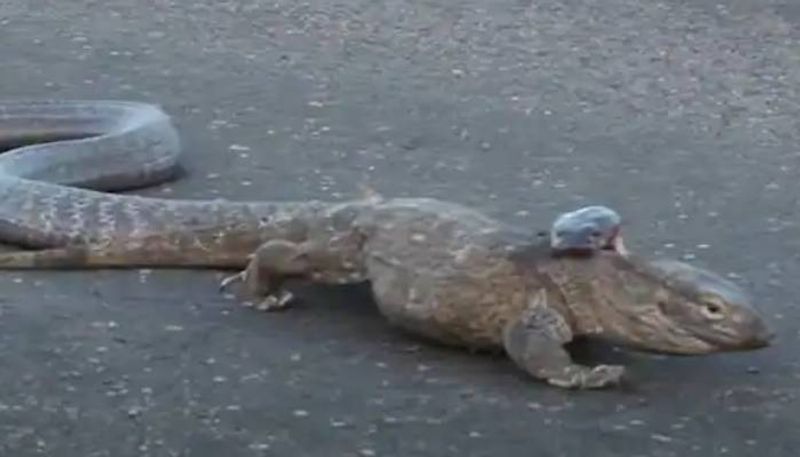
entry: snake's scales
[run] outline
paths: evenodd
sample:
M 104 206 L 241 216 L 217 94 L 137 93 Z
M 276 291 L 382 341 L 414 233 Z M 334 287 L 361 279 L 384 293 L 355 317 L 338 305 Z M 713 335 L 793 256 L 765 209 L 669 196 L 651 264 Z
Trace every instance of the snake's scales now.
M 60 247 L 82 243 L 107 243 L 124 242 L 133 237 L 159 236 L 165 234 L 217 233 L 213 245 L 203 244 L 209 255 L 188 260 L 184 255 L 182 265 L 219 266 L 214 250 L 236 249 L 233 264 L 240 265 L 239 254 L 256 248 L 258 241 L 252 236 L 265 221 L 278 215 L 290 221 L 292 214 L 316 211 L 316 203 L 235 202 L 216 200 L 176 200 L 112 194 L 108 192 L 151 186 L 170 179 L 177 167 L 181 147 L 178 135 L 169 117 L 159 107 L 145 103 L 126 101 L 78 100 L 52 101 L 0 101 L 0 187 L 0 243 L 35 249 Z M 154 263 L 169 262 L 162 259 L 153 259 Z

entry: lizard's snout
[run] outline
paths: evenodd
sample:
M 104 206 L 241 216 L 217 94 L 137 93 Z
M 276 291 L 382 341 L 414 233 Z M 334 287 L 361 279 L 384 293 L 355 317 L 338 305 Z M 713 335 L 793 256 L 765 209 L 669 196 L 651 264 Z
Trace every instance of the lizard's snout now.
M 767 326 L 764 322 L 759 320 L 750 338 L 746 340 L 743 349 L 758 349 L 770 346 L 777 334 Z
M 744 322 L 744 328 L 749 330 L 743 333 L 750 336 L 749 338 L 745 338 L 745 349 L 758 349 L 766 347 L 770 345 L 776 337 L 776 333 L 772 330 L 766 320 L 758 313 L 752 312 Z
M 727 347 L 731 350 L 740 350 L 745 351 L 759 349 L 770 346 L 775 338 L 776 334 L 760 316 L 752 315 L 738 326 L 734 330 L 733 335 L 730 339 L 724 338 L 720 343 L 723 348 Z

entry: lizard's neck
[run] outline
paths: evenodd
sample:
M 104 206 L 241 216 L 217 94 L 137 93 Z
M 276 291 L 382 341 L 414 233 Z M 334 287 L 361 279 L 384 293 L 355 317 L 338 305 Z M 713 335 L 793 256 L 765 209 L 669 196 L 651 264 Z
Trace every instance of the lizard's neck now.
M 631 257 L 626 258 L 611 252 L 597 252 L 590 256 L 554 256 L 546 239 L 537 242 L 521 245 L 511 253 L 509 258 L 516 266 L 522 276 L 526 278 L 528 289 L 532 295 L 544 290 L 547 296 L 547 305 L 560 313 L 567 322 L 575 336 L 593 336 L 630 346 L 646 346 L 653 333 L 659 331 L 660 321 L 652 316 L 658 292 L 658 286 L 646 272 L 641 271 L 645 265 Z
M 566 258 L 549 265 L 549 275 L 558 286 L 562 294 L 565 308 L 575 335 L 596 336 L 614 343 L 634 347 L 652 349 L 664 345 L 662 340 L 681 337 L 659 311 L 658 303 L 665 292 L 661 283 L 648 269 L 648 264 L 641 259 L 630 257 L 626 258 L 610 253 L 600 253 L 586 259 Z
M 640 289 L 648 286 L 641 281 L 636 281 L 636 268 L 626 259 L 610 254 L 600 253 L 587 258 L 567 257 L 544 259 L 538 263 L 537 269 L 543 284 L 549 284 L 548 288 L 556 293 L 550 293 L 550 304 L 559 310 L 568 322 L 575 335 L 593 336 L 628 345 L 638 345 L 646 339 L 649 329 L 642 324 L 641 313 L 646 313 L 648 309 L 647 303 L 638 303 L 629 292 L 630 287 Z
M 550 248 L 548 239 L 541 238 L 538 242 L 522 245 L 511 253 L 510 258 L 525 279 L 531 294 L 546 292 L 547 306 L 557 311 L 567 321 L 574 334 L 597 334 L 603 331 L 599 314 L 602 313 L 592 302 L 585 300 L 592 297 L 592 283 L 590 275 L 584 273 L 581 263 L 591 263 L 592 259 L 588 258 L 560 257 L 554 256 Z

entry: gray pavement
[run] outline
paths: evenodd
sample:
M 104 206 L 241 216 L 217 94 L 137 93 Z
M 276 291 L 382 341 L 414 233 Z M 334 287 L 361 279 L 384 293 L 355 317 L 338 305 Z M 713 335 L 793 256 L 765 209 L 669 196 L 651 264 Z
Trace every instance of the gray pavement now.
M 409 456 L 795 456 L 800 442 L 800 375 L 798 287 L 800 246 L 798 112 L 800 78 L 799 7 L 789 1 L 676 1 L 584 0 L 431 1 L 81 0 L 5 0 L 0 5 L 0 97 L 125 98 L 157 102 L 174 115 L 185 142 L 187 178 L 143 194 L 198 198 L 263 199 L 348 198 L 365 182 L 387 194 L 440 197 L 472 205 L 506 220 L 542 228 L 559 211 L 590 203 L 611 204 L 624 215 L 631 249 L 689 259 L 735 277 L 753 292 L 780 334 L 776 346 L 759 352 L 697 358 L 660 357 L 604 348 L 592 349 L 592 358 L 629 364 L 632 383 L 618 392 L 562 392 L 528 380 L 502 358 L 471 355 L 427 345 L 390 329 L 379 317 L 364 290 L 303 288 L 306 304 L 289 312 L 266 316 L 241 310 L 215 292 L 218 273 L 170 271 L 15 273 L 0 276 L 0 456 Z

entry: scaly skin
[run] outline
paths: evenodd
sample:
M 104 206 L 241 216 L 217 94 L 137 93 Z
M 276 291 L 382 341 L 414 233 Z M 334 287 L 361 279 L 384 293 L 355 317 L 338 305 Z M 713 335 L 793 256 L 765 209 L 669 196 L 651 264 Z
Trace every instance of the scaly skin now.
M 244 281 L 243 297 L 265 310 L 286 308 L 291 302 L 291 294 L 281 286 L 285 276 L 303 277 L 319 283 L 369 282 L 381 313 L 394 325 L 426 338 L 474 350 L 501 349 L 532 377 L 566 388 L 599 388 L 618 383 L 624 372 L 623 367 L 603 365 L 588 367 L 573 363 L 563 346 L 577 337 L 592 336 L 644 350 L 682 354 L 698 354 L 755 349 L 766 346 L 773 337 L 745 294 L 734 284 L 712 273 L 678 261 L 649 261 L 607 250 L 596 251 L 592 257 L 553 256 L 548 241 L 534 243 L 525 233 L 458 205 L 427 199 L 392 199 L 358 207 L 348 205 L 332 206 L 325 220 L 330 220 L 343 213 L 357 213 L 350 224 L 299 244 L 276 239 L 264 243 L 255 253 L 243 272 L 223 282 L 226 287 L 236 280 Z
M 537 243 L 531 236 L 463 206 L 431 199 L 389 199 L 330 204 L 289 224 L 294 230 L 286 231 L 255 248 L 242 273 L 224 282 L 226 286 L 237 279 L 245 281 L 245 298 L 261 309 L 286 308 L 292 296 L 281 285 L 286 276 L 300 276 L 319 283 L 370 282 L 379 311 L 393 324 L 425 338 L 474 350 L 502 348 L 513 361 L 532 376 L 556 386 L 571 388 L 599 388 L 618 383 L 624 371 L 622 367 L 602 365 L 591 367 L 575 364 L 562 346 L 577 337 L 592 336 L 646 350 L 669 353 L 698 354 L 755 349 L 769 344 L 771 333 L 746 296 L 736 285 L 714 274 L 677 261 L 649 261 L 603 249 L 588 257 L 553 256 L 548 240 Z M 78 246 L 60 250 L 0 255 L 0 268 L 40 267 L 77 268 L 218 264 L 233 265 L 244 251 L 222 260 L 212 253 L 225 252 L 218 240 L 227 240 L 231 247 L 238 246 L 237 238 L 249 234 L 230 232 L 221 233 L 183 232 L 139 241 L 135 237 L 108 246 Z M 267 221 L 261 229 L 273 233 L 280 233 Z
M 6 151 L 0 155 L 0 242 L 27 248 L 42 249 L 89 243 L 112 244 L 132 236 L 142 238 L 161 235 L 169 231 L 188 232 L 203 230 L 210 232 L 232 230 L 253 233 L 258 231 L 264 217 L 301 217 L 303 213 L 314 213 L 316 205 L 312 202 L 290 205 L 256 202 L 236 202 L 189 200 L 174 200 L 115 195 L 99 191 L 119 191 L 154 185 L 172 178 L 178 169 L 180 142 L 169 116 L 157 107 L 149 104 L 121 101 L 26 101 L 0 102 L 0 151 Z M 253 244 L 241 247 L 250 252 L 260 244 L 256 240 Z M 223 253 L 212 253 L 212 258 L 221 258 Z M 231 245 L 222 243 L 220 249 L 229 249 Z M 214 260 L 199 262 L 207 267 Z
M 250 294 L 265 310 L 286 307 L 292 300 L 281 284 L 286 276 L 301 276 L 320 283 L 370 282 L 380 311 L 392 323 L 416 334 L 448 344 L 475 349 L 501 348 L 525 371 L 556 386 L 575 388 L 596 388 L 615 384 L 624 370 L 615 366 L 586 367 L 573 363 L 562 345 L 579 336 L 598 336 L 644 349 L 683 354 L 695 354 L 752 349 L 765 346 L 771 338 L 764 322 L 735 284 L 680 262 L 650 262 L 602 248 L 591 256 L 553 256 L 549 240 L 537 241 L 533 236 L 457 204 L 430 199 L 382 199 L 378 197 L 341 203 L 311 202 L 236 202 L 160 199 L 113 195 L 88 189 L 114 190 L 113 176 L 131 185 L 159 180 L 171 166 L 170 127 L 159 111 L 138 124 L 104 111 L 98 137 L 34 146 L 0 155 L 0 241 L 40 250 L 0 254 L 0 268 L 204 267 L 245 269 L 235 279 L 243 280 Z M 104 141 L 111 141 L 133 155 L 121 168 L 113 158 L 93 169 L 86 160 L 105 154 Z M 57 134 L 16 134 L 20 127 L 3 130 L 4 117 L 0 118 L 0 144 L 13 145 L 20 139 L 70 137 L 69 127 Z M 84 158 L 68 165 L 54 153 L 66 144 Z M 48 169 L 49 162 L 35 158 L 38 153 L 65 166 Z M 129 107 L 137 118 L 152 106 Z M 35 105 L 33 113 L 47 113 L 49 108 Z M 154 163 L 139 158 L 157 157 Z

